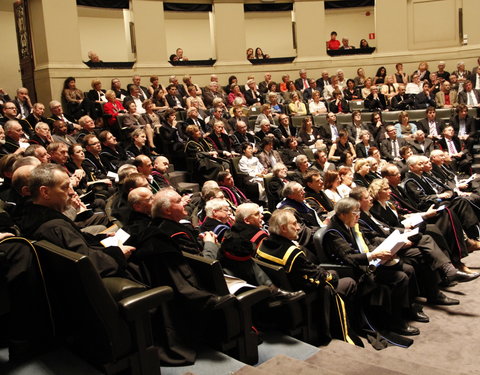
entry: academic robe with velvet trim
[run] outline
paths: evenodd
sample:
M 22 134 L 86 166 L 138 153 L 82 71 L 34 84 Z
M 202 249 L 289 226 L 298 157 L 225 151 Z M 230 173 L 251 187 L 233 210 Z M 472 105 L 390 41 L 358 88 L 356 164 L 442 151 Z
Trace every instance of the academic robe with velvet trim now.
M 261 285 L 272 286 L 273 284 L 271 280 L 252 258 L 254 257 L 258 246 L 265 238 L 268 238 L 268 233 L 256 226 L 240 222 L 233 225 L 229 231 L 225 232 L 218 254 L 218 258 L 225 273 L 239 278 L 253 285 Z
M 323 247 L 325 251 L 335 263 L 353 266 L 352 267 L 359 283 L 359 289 L 362 295 L 371 294 L 369 302 L 372 305 L 383 306 L 386 311 L 390 311 L 393 316 L 399 317 L 403 308 L 410 307 L 409 286 L 410 280 L 414 275 L 413 267 L 400 263 L 394 266 L 379 266 L 373 273 L 367 272 L 368 260 L 367 255 L 359 250 L 355 240 L 351 232 L 351 229 L 347 228 L 336 214 L 331 219 L 323 239 Z M 365 242 L 371 252 L 374 247 L 369 243 L 367 238 L 364 237 Z
M 101 277 L 110 277 L 115 276 L 132 278 L 127 268 L 127 261 L 121 249 L 115 246 L 105 247 L 98 242 L 98 237 L 80 231 L 76 225 L 62 213 L 47 207 L 35 204 L 27 204 L 24 208 L 24 213 L 19 219 L 17 223 L 20 227 L 23 234 L 28 238 L 39 240 L 46 240 L 65 249 L 88 256 Z

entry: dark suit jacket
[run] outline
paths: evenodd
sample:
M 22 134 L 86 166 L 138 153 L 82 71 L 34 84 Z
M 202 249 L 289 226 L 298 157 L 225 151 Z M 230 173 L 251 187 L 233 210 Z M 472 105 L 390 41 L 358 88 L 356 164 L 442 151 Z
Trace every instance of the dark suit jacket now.
M 342 99 L 338 106 L 335 100 L 332 101 L 328 103 L 329 111 L 333 112 L 334 113 L 346 113 L 350 112 L 348 102 L 344 99 Z M 340 104 L 341 106 L 341 112 L 340 109 Z
M 335 214 L 332 218 L 330 223 L 327 228 L 327 231 L 324 237 L 323 247 L 332 260 L 338 264 L 352 265 L 357 270 L 365 271 L 362 266 L 368 266 L 368 260 L 366 254 L 359 251 L 355 240 L 352 234 L 345 226 L 341 220 Z
M 394 110 L 407 110 L 412 108 L 414 104 L 414 98 L 409 94 L 405 94 L 401 95 L 397 94 L 398 95 L 393 96 L 391 102 L 391 108 Z
M 372 208 L 370 209 L 370 213 L 378 220 L 392 227 L 404 227 L 400 222 L 399 217 L 394 213 L 392 208 L 386 208 L 382 207 L 378 201 L 374 201 Z
M 224 151 L 232 152 L 232 143 L 230 137 L 226 134 L 222 133 L 219 138 L 215 133 L 212 132 L 208 138 L 211 142 L 216 151 L 223 154 L 223 150 Z
M 321 94 L 324 91 L 325 87 L 325 86 L 330 84 L 330 78 L 326 84 L 322 78 L 320 78 L 316 80 L 317 86 L 317 92 L 318 90 Z
M 355 145 L 355 150 L 357 158 L 366 158 L 368 157 L 368 153 L 363 143 L 364 142 L 360 142 Z M 374 145 L 370 144 L 370 148 L 371 147 Z
M 234 116 L 235 117 L 231 117 L 228 121 L 229 124 L 234 131 L 236 131 L 236 126 L 238 121 L 240 120 L 246 123 L 248 128 L 248 118 L 244 116 L 242 116 L 239 120 L 238 118 Z
M 437 194 L 429 184 L 423 179 L 419 176 L 411 172 L 407 172 L 405 181 L 403 182 L 405 191 L 409 198 L 415 205 L 418 209 L 422 210 L 426 210 L 433 204 L 437 204 Z
M 217 91 L 216 93 L 208 89 L 204 89 L 203 92 L 203 99 L 205 106 L 209 108 L 212 107 L 214 98 L 221 98 L 226 104 L 226 97 L 224 94 Z
M 264 102 L 263 96 L 262 96 L 260 92 L 256 91 L 255 93 L 255 97 L 254 99 L 252 90 L 249 89 L 245 91 L 245 99 L 246 101 L 249 106 L 253 105 L 257 103 L 263 104 Z
M 298 78 L 294 81 L 296 89 L 300 91 L 302 91 L 304 89 L 304 85 L 303 80 L 302 78 Z M 308 78 L 306 78 L 307 84 L 308 82 Z
M 442 166 L 432 163 L 432 169 L 431 173 L 440 181 L 451 189 L 453 190 L 455 187 L 455 174 Z
M 283 126 L 278 126 L 273 132 L 273 133 L 277 138 L 277 139 L 281 141 L 282 136 L 286 138 L 288 138 L 288 136 L 287 132 Z M 297 128 L 292 125 L 289 125 L 289 129 L 291 136 L 293 136 L 295 137 L 297 133 Z
M 170 94 L 166 94 L 165 97 L 169 106 L 172 108 L 173 108 L 178 105 L 177 104 L 174 96 Z M 176 95 L 176 96 L 180 103 L 183 108 L 186 108 L 186 105 L 184 100 L 182 96 L 180 95 Z
M 463 143 L 457 136 L 453 136 L 453 138 L 452 139 L 455 146 L 457 152 L 462 152 L 464 148 L 464 144 Z M 440 138 L 442 139 L 438 140 L 438 146 L 444 151 L 448 151 L 448 146 L 445 138 Z
M 387 107 L 386 96 L 380 93 L 378 95 L 378 99 L 373 99 L 373 94 L 368 95 L 365 99 L 365 108 L 369 110 L 370 111 L 380 110 L 382 111 L 386 109 Z
M 468 97 L 466 92 L 464 91 L 462 91 L 458 93 L 458 103 L 461 104 L 467 104 L 468 102 Z M 480 103 L 480 94 L 478 90 L 474 89 L 473 90 L 474 94 L 478 103 Z
M 92 89 L 93 90 L 89 90 L 88 94 L 87 92 L 87 97 L 90 101 L 95 102 L 95 101 L 100 100 L 100 98 L 96 90 Z M 107 91 L 102 89 L 101 91 L 105 94 L 106 92 Z
M 205 133 L 210 131 L 212 130 L 208 127 L 203 119 L 197 118 L 198 123 L 200 124 L 201 128 Z M 195 123 L 193 119 L 191 118 L 187 118 L 185 121 L 186 124 L 189 125 L 195 125 Z
M 231 136 L 233 140 L 233 147 L 234 149 L 237 153 L 241 153 L 242 144 L 246 142 L 247 143 L 249 143 L 253 145 L 258 141 L 255 136 L 249 133 L 247 133 L 243 135 L 237 132 L 234 132 L 232 136 Z
M 418 130 L 422 130 L 427 136 L 430 135 L 430 130 L 428 121 L 425 117 L 417 123 L 417 128 Z M 436 129 L 439 136 L 441 136 L 441 134 L 445 126 L 445 122 L 442 120 L 437 120 L 435 121 L 436 125 Z
M 30 137 L 34 135 L 35 134 L 34 129 L 35 129 L 35 125 L 39 122 L 44 122 L 48 124 L 49 123 L 47 119 L 48 118 L 43 117 L 39 120 L 38 121 L 32 112 L 31 114 L 24 119 L 19 121 L 25 134 L 26 134 Z M 50 128 L 52 125 L 49 124 Z
M 324 141 L 324 143 L 331 147 L 332 143 L 332 134 L 330 126 L 330 124 L 326 123 L 328 124 L 324 124 L 319 127 L 319 132 L 321 137 Z M 342 130 L 340 126 L 338 124 L 336 125 L 338 133 L 341 129 Z
M 410 146 L 412 147 L 412 151 L 416 154 L 424 155 L 428 157 L 430 157 L 430 153 L 435 149 L 434 143 L 431 139 L 427 138 L 426 138 L 423 144 L 424 148 L 424 150 L 422 150 L 422 148 L 419 142 L 415 140 L 411 141 L 409 141 Z
M 317 89 L 312 89 L 314 88 L 309 87 L 303 91 L 303 99 L 306 103 L 307 101 L 313 98 L 313 92 L 314 90 L 316 91 Z
M 475 134 L 476 132 L 475 119 L 467 115 L 465 119 L 466 125 L 466 133 L 471 136 Z M 459 118 L 457 114 L 450 119 L 450 125 L 452 125 L 455 131 L 455 134 L 458 135 L 459 127 L 460 127 L 459 122 Z
M 391 141 L 389 138 L 383 140 L 380 145 L 380 149 L 382 157 L 383 158 L 390 162 L 394 160 L 394 158 L 392 154 L 393 150 Z M 407 141 L 405 139 L 401 138 L 397 138 L 399 149 L 404 146 L 407 145 Z
M 435 107 L 437 106 L 435 101 L 435 97 L 432 93 L 429 97 L 426 96 L 424 92 L 422 92 L 416 95 L 414 103 L 415 109 L 425 109 L 430 106 Z
M 13 101 L 17 109 L 17 113 L 19 114 L 23 113 L 21 111 L 21 105 L 23 104 L 24 108 L 25 106 L 26 108 L 27 113 L 30 113 L 31 109 L 31 108 L 25 100 L 22 104 L 17 97 Z
M 260 81 L 258 85 L 258 89 L 260 93 L 265 94 L 268 92 L 268 83 L 265 81 Z

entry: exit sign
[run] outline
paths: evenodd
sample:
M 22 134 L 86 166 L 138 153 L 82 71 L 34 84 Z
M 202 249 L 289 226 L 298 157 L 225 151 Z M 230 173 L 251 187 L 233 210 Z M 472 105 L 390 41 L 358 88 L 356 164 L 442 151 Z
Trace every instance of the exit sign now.
M 369 38 L 370 40 L 375 39 L 375 33 L 369 33 Z

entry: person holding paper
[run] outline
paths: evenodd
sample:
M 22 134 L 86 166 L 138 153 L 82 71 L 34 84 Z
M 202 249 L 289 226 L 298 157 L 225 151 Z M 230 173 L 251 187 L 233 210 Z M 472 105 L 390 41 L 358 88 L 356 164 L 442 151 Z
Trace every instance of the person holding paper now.
M 391 251 L 380 248 L 373 250 L 373 246 L 364 238 L 358 228 L 358 220 L 361 212 L 359 202 L 351 198 L 342 198 L 335 206 L 335 214 L 331 219 L 323 239 L 323 246 L 330 258 L 336 263 L 352 266 L 358 280 L 359 293 L 369 297 L 368 305 L 383 309 L 382 324 L 388 329 L 402 335 L 418 335 L 421 330 L 408 324 L 403 315 L 410 310 L 413 295 L 410 295 L 410 280 L 416 276 L 412 266 L 399 262 L 392 266 L 381 265 L 372 272 L 369 268 L 370 261 L 378 259 L 383 262 L 388 262 L 393 259 Z M 385 290 L 385 286 L 389 293 L 378 293 Z
M 104 247 L 99 243 L 100 235 L 94 236 L 83 232 L 69 219 L 61 213 L 67 208 L 70 199 L 74 194 L 68 175 L 61 166 L 53 164 L 41 164 L 31 171 L 29 187 L 33 203 L 25 205 L 24 212 L 17 221 L 22 233 L 29 238 L 40 240 L 47 240 L 60 247 L 86 255 L 91 259 L 94 266 L 102 277 L 117 276 L 131 278 L 132 274 L 127 260 L 136 248 L 129 246 L 116 246 Z
M 467 271 L 460 262 L 461 258 L 468 256 L 468 251 L 467 246 L 470 246 L 464 238 L 462 224 L 458 216 L 453 212 L 449 210 L 436 210 L 434 204 L 425 212 L 421 211 L 416 203 L 414 203 L 406 193 L 401 183 L 401 176 L 398 167 L 392 164 L 388 164 L 382 170 L 382 176 L 388 180 L 391 191 L 390 200 L 395 206 L 398 212 L 404 216 L 417 214 L 421 214 L 422 218 L 427 222 L 427 232 L 435 239 L 437 243 L 449 257 L 454 265 L 462 271 Z
M 441 305 L 453 305 L 460 304 L 458 300 L 450 298 L 441 293 L 438 287 L 436 274 L 422 261 L 423 257 L 421 250 L 417 247 L 413 247 L 407 242 L 401 250 L 401 259 L 415 267 L 415 271 L 419 281 L 423 283 L 423 289 L 430 304 Z M 350 197 L 356 200 L 360 203 L 361 214 L 359 220 L 359 228 L 363 235 L 368 238 L 370 242 L 383 242 L 393 231 L 389 226 L 379 220 L 371 214 L 370 210 L 373 204 L 373 200 L 368 190 L 362 187 L 357 187 L 352 190 Z M 417 321 L 424 322 L 428 322 L 429 318 L 424 314 L 420 305 L 413 303 L 410 312 L 410 318 Z M 456 271 L 450 263 L 448 257 L 444 261 L 449 264 L 451 269 L 455 272 Z
M 466 200 L 458 199 L 452 199 L 453 195 L 452 191 L 445 191 L 441 192 L 437 190 L 435 186 L 423 176 L 424 168 L 424 157 L 418 155 L 414 155 L 408 158 L 407 163 L 409 170 L 403 183 L 406 193 L 415 205 L 422 210 L 427 210 L 433 203 L 436 207 L 444 205 L 458 216 L 461 222 L 466 235 L 475 242 L 475 247 L 478 248 L 479 246 L 477 238 L 479 237 L 478 218 L 470 205 Z
M 453 266 L 449 258 L 445 255 L 431 236 L 427 234 L 420 233 L 409 238 L 409 247 L 413 246 L 419 249 L 421 253 L 425 255 L 425 261 L 433 271 L 439 271 L 442 277 L 446 278 L 451 282 L 455 281 L 464 282 L 473 280 L 479 276 L 479 273 L 470 274 L 457 270 Z M 386 179 L 379 179 L 373 181 L 368 190 L 370 195 L 373 199 L 373 205 L 370 211 L 373 216 L 377 221 L 385 223 L 389 227 L 405 229 L 403 222 L 404 217 L 400 215 L 389 201 L 390 200 L 391 190 Z M 422 233 L 425 232 L 425 224 L 421 224 L 423 222 L 423 218 L 420 224 Z

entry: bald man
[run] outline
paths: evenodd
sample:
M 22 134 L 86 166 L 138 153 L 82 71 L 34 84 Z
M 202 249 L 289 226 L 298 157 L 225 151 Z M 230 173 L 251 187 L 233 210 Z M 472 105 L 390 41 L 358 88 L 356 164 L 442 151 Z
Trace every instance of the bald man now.
M 126 224 L 124 230 L 131 235 L 129 243 L 137 247 L 141 245 L 137 242 L 138 236 L 146 230 L 151 221 L 151 214 L 153 199 L 153 193 L 149 188 L 143 187 L 138 187 L 130 191 L 128 195 L 128 205 L 130 209 L 130 213 Z

